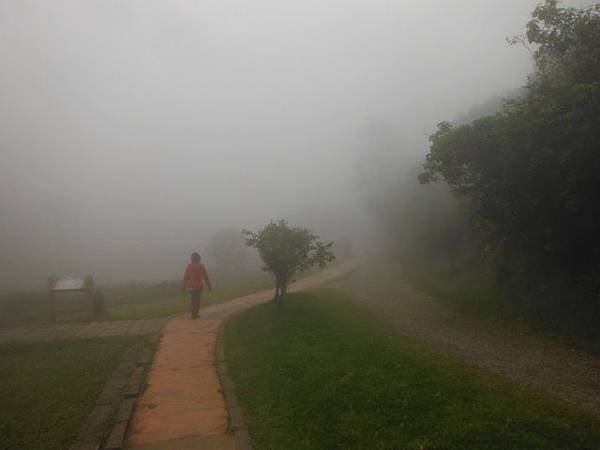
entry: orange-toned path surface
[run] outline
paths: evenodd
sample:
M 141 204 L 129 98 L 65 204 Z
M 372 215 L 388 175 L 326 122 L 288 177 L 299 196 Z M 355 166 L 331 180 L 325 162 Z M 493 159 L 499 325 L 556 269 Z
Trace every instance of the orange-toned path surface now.
M 129 439 L 129 443 L 133 449 L 146 450 L 235 450 L 236 446 L 233 435 L 228 433 L 229 418 L 215 364 L 215 351 L 218 333 L 223 320 L 230 315 L 267 301 L 273 297 L 273 290 L 267 290 L 201 310 L 201 318 L 194 320 L 181 316 L 170 321 L 165 328 L 148 380 L 148 387 L 140 399 L 132 423 Z M 347 274 L 359 265 L 361 261 L 351 261 L 298 281 L 289 287 L 292 292 L 311 288 L 328 282 Z

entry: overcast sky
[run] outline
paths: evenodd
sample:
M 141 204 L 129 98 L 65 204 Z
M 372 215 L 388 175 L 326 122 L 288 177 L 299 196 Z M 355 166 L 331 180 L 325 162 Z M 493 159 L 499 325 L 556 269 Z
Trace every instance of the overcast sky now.
M 477 103 L 524 84 L 532 64 L 525 49 L 507 46 L 504 38 L 523 32 L 535 0 L 294 0 L 140 0 L 136 1 L 110 0 L 0 0 L 0 228 L 1 287 L 24 282 L 37 285 L 50 273 L 93 273 L 107 281 L 169 278 L 179 273 L 190 249 L 200 247 L 205 237 L 219 227 L 255 228 L 272 218 L 291 217 L 300 220 L 302 211 L 334 211 L 351 222 L 354 211 L 340 212 L 356 198 L 351 180 L 366 125 L 375 119 L 389 122 L 409 145 L 401 151 L 425 155 L 427 139 L 439 121 L 452 119 Z

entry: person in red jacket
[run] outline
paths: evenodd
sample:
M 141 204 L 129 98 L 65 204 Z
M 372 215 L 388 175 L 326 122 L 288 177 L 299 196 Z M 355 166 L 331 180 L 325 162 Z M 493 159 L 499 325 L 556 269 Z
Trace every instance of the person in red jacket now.
M 201 261 L 200 255 L 196 252 L 191 254 L 191 261 L 186 268 L 183 278 L 181 289 L 183 293 L 187 288 L 190 298 L 191 315 L 192 319 L 198 318 L 198 314 L 204 285 L 205 282 L 210 292 L 212 288 L 205 266 Z

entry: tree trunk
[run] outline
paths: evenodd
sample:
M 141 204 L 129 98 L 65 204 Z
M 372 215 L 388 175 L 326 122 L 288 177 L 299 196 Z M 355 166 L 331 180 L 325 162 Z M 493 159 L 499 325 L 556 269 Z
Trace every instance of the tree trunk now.
M 275 291 L 275 295 L 274 299 L 277 304 L 281 304 L 281 290 L 282 292 L 281 285 L 281 280 L 279 276 L 276 276 L 275 284 L 276 282 Z
M 278 305 L 282 305 L 283 299 L 287 291 L 287 279 L 284 277 L 277 276 L 276 279 L 275 300 Z

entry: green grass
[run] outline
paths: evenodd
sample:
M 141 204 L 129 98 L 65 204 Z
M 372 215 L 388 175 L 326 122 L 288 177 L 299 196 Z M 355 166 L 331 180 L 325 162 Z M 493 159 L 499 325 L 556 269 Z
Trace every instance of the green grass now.
M 561 403 L 542 398 L 501 378 L 485 373 L 454 358 L 430 350 L 411 339 L 399 336 L 343 294 L 332 290 L 290 295 L 282 308 L 270 303 L 253 308 L 231 319 L 226 326 L 225 341 L 228 364 L 254 445 L 257 450 L 272 449 L 462 449 L 600 449 L 600 423 L 590 416 L 570 409 Z
M 478 268 L 470 266 L 453 274 L 449 272 L 447 264 L 436 260 L 429 260 L 425 262 L 401 264 L 397 261 L 384 259 L 371 261 L 344 278 L 339 285 L 348 292 L 357 292 L 365 296 L 375 296 L 379 298 L 396 298 L 399 294 L 399 285 L 406 282 L 429 296 L 436 301 L 444 304 L 461 313 L 488 320 L 492 320 L 500 322 L 514 316 L 513 311 L 508 315 L 508 305 L 502 305 L 498 294 L 494 289 L 493 282 L 490 276 Z
M 489 267 L 476 258 L 466 258 L 459 264 L 454 272 L 449 271 L 446 264 L 434 258 L 430 258 L 418 262 L 406 263 L 401 268 L 399 263 L 375 263 L 369 277 L 381 286 L 379 290 L 394 290 L 391 281 L 402 273 L 412 285 L 431 296 L 434 300 L 464 314 L 488 321 L 497 326 L 501 326 L 552 340 L 596 354 L 600 354 L 600 330 L 598 323 L 600 308 L 596 299 L 590 302 L 582 302 L 579 294 L 561 280 L 541 280 L 533 275 L 531 280 L 511 284 L 500 289 Z
M 189 311 L 189 294 L 180 292 L 180 282 L 173 283 L 164 283 L 166 290 L 162 286 L 160 294 L 154 293 L 154 295 L 144 291 L 136 292 L 134 288 L 131 292 L 126 292 L 124 287 L 107 290 L 106 295 L 107 299 L 106 303 L 109 317 L 113 320 L 157 318 Z M 272 287 L 272 281 L 269 276 L 261 272 L 250 274 L 222 279 L 216 279 L 213 283 L 215 289 L 211 292 L 205 289 L 201 304 L 202 308 L 221 303 L 262 290 Z
M 144 338 L 138 337 L 109 337 L 91 339 L 58 341 L 47 343 L 0 345 L 0 449 L 5 450 L 33 449 L 38 450 L 63 450 L 69 448 L 86 419 L 111 372 L 118 364 L 125 349 Z
M 186 293 L 181 293 L 179 280 L 151 285 L 141 284 L 132 284 L 103 288 L 107 313 L 100 317 L 92 315 L 90 300 L 80 293 L 65 293 L 56 296 L 57 306 L 57 322 L 61 323 L 104 320 L 123 320 L 157 318 L 185 312 L 189 309 L 189 300 Z M 46 292 L 22 292 L 4 295 L 0 300 L 0 326 L 33 325 L 48 322 L 48 298 Z M 213 282 L 215 290 L 210 293 L 206 291 L 203 297 L 202 308 L 271 287 L 272 279 L 262 271 L 255 272 L 215 278 Z
M 393 276 L 401 271 L 405 274 L 407 279 L 416 287 L 430 295 L 433 299 L 465 314 L 493 321 L 527 325 L 527 312 L 522 304 L 518 308 L 516 303 L 507 301 L 497 289 L 494 275 L 486 265 L 476 259 L 467 259 L 461 260 L 454 271 L 449 270 L 446 263 L 435 258 L 428 258 L 420 261 L 405 263 L 401 269 L 399 263 L 381 263 L 376 266 L 381 273 L 389 272 L 387 276 Z

